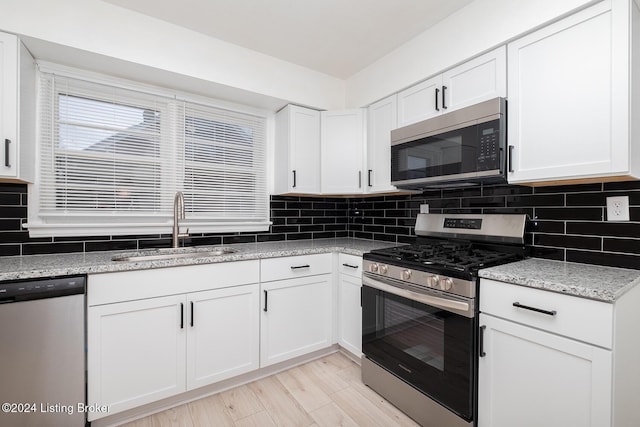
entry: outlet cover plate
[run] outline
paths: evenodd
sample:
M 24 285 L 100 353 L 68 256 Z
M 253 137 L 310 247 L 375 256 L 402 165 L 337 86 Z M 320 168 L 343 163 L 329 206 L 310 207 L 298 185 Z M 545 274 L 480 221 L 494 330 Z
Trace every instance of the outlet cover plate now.
M 629 221 L 629 196 L 617 196 L 615 197 L 607 197 L 607 221 Z
M 420 213 L 429 213 L 429 204 L 420 204 Z

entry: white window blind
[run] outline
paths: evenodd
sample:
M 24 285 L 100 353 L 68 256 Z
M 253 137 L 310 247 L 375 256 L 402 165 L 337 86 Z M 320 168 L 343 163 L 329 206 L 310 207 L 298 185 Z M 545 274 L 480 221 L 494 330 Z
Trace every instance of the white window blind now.
M 30 203 L 29 230 L 33 236 L 104 234 L 135 234 L 171 232 L 174 193 L 184 191 L 187 216 L 181 223 L 192 232 L 243 231 L 267 230 L 269 223 L 269 210 L 266 183 L 266 119 L 262 117 L 116 86 L 102 84 L 42 72 L 40 80 L 40 99 L 39 178 L 34 188 L 36 197 Z

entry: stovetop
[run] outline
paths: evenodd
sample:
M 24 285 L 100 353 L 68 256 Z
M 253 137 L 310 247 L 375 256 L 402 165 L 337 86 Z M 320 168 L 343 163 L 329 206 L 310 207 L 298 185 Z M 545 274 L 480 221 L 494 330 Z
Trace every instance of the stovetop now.
M 365 259 L 388 263 L 394 265 L 442 274 L 448 274 L 464 278 L 471 278 L 476 276 L 479 269 L 519 260 L 524 258 L 525 252 L 523 247 L 515 246 L 503 246 L 491 245 L 445 239 L 424 239 L 415 244 L 399 246 L 372 251 L 364 256 Z

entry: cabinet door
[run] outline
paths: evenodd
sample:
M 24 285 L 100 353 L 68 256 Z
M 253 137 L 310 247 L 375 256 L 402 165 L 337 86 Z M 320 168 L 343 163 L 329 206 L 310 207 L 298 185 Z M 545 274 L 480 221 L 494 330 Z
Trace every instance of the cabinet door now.
M 397 191 L 396 187 L 391 185 L 391 149 L 390 134 L 391 130 L 397 128 L 397 96 L 393 95 L 368 107 L 367 126 L 367 163 L 365 191 L 370 193 L 377 192 Z
M 319 162 L 320 154 L 320 114 L 318 111 L 307 109 L 300 107 L 292 107 L 291 116 L 291 142 L 290 146 L 291 168 L 295 173 L 295 178 L 293 172 L 290 173 L 291 185 L 292 192 L 309 193 L 318 193 L 320 190 L 320 166 Z
M 611 425 L 611 404 L 612 356 L 611 351 L 487 315 L 481 314 L 480 319 L 484 356 L 479 358 L 479 404 L 478 427 L 602 427 Z
M 17 166 L 17 145 L 18 129 L 17 125 L 18 99 L 18 68 L 17 64 L 18 58 L 18 42 L 16 36 L 10 34 L 0 33 L 0 143 L 0 177 L 16 178 L 18 169 Z
M 261 305 L 262 312 L 261 325 L 261 367 L 266 366 L 330 346 L 332 342 L 333 321 L 332 310 L 333 293 L 330 273 L 321 275 L 278 281 L 262 284 Z
M 617 122 L 628 114 L 618 109 L 615 98 L 626 90 L 615 89 L 626 82 L 616 77 L 616 73 L 629 65 L 615 63 L 614 45 L 619 41 L 613 37 L 613 17 L 608 2 L 603 2 L 513 42 L 508 45 L 509 93 L 508 115 L 509 143 L 512 148 L 512 171 L 508 176 L 509 182 L 534 182 L 608 175 L 616 170 L 628 170 L 628 130 L 618 135 Z
M 274 159 L 275 165 L 275 175 L 274 184 L 276 193 L 320 193 L 320 112 L 318 111 L 292 105 L 288 105 L 276 115 L 276 139 Z
M 434 77 L 398 93 L 398 113 L 397 126 L 401 127 L 423 120 L 430 118 L 442 113 L 442 98 L 441 94 L 442 84 L 442 74 Z
M 178 295 L 90 307 L 88 311 L 87 325 L 88 329 L 88 403 L 98 405 L 109 405 L 109 414 L 89 413 L 89 420 L 119 412 L 177 394 L 185 391 L 185 351 L 186 329 L 185 317 L 186 311 L 184 295 Z
M 444 112 L 451 111 L 497 97 L 506 97 L 507 92 L 506 47 L 503 46 L 469 61 L 444 73 L 442 78 L 443 90 L 442 100 Z
M 187 356 L 187 390 L 193 389 L 241 374 L 259 368 L 259 285 L 255 284 L 187 294 L 188 313 Z
M 363 173 L 364 141 L 364 113 L 362 109 L 353 109 L 337 111 L 325 111 L 321 113 L 321 189 L 323 194 L 345 194 L 362 192 L 364 180 Z
M 362 347 L 361 288 L 361 278 L 351 276 L 344 274 L 340 274 L 339 278 L 338 297 L 338 344 L 356 356 L 360 357 L 362 353 Z

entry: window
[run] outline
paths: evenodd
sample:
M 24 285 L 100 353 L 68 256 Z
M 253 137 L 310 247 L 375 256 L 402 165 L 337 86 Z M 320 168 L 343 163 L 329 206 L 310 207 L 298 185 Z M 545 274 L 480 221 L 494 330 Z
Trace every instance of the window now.
M 39 176 L 30 193 L 29 231 L 32 236 L 52 236 L 168 233 L 173 220 L 173 200 L 176 190 L 185 194 L 186 220 L 180 222 L 192 232 L 260 231 L 269 229 L 269 208 L 266 184 L 266 121 L 264 117 L 116 86 L 86 81 L 42 72 L 40 77 Z

